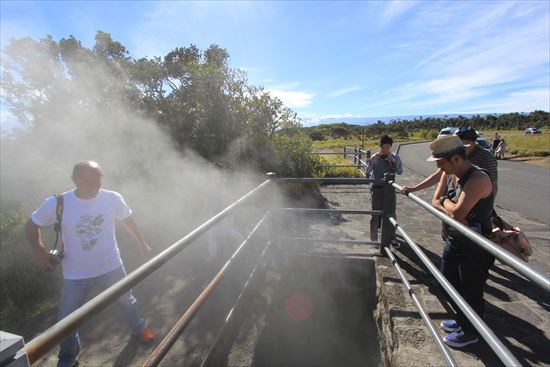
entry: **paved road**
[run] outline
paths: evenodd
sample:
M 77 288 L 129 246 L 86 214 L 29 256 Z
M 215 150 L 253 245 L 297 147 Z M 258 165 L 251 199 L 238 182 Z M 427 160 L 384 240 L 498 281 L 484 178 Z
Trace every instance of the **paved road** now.
M 496 202 L 496 206 L 509 210 L 516 211 L 528 218 L 533 219 L 548 225 L 550 224 L 550 169 L 535 166 L 519 162 L 498 160 L 499 190 Z M 418 144 L 404 145 L 400 147 L 399 153 L 406 168 L 420 175 L 427 176 L 435 170 L 435 163 L 425 161 L 429 154 L 428 143 L 420 143 Z

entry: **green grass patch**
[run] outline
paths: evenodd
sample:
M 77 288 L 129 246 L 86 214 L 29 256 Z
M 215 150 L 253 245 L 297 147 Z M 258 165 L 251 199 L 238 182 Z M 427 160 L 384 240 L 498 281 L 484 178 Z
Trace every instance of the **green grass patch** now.
M 319 167 L 316 171 L 316 176 L 321 178 L 326 177 L 359 178 L 364 177 L 360 171 L 356 168 L 352 167 Z M 350 165 L 353 163 L 343 158 L 341 155 L 332 155 L 328 156 L 319 156 L 320 165 Z
M 550 129 L 542 129 L 542 134 L 530 135 L 524 135 L 523 130 L 499 130 L 498 133 L 506 140 L 509 154 L 516 156 L 530 156 L 543 157 L 550 156 Z M 483 137 L 492 142 L 495 132 L 493 129 L 488 131 L 484 131 Z
M 550 156 L 550 128 L 542 129 L 542 134 L 532 135 L 524 135 L 523 130 L 498 130 L 498 133 L 508 142 L 508 154 L 516 156 L 532 156 L 543 157 Z M 313 148 L 317 151 L 328 151 L 333 150 L 343 151 L 343 146 L 350 146 L 363 147 L 365 150 L 378 151 L 378 138 L 367 138 L 363 141 L 361 135 L 347 138 L 331 138 L 321 141 L 313 141 Z M 438 131 L 431 129 L 426 129 L 413 132 L 406 138 L 394 138 L 394 147 L 400 143 L 420 141 L 430 141 L 436 139 Z M 484 130 L 482 137 L 492 143 L 493 137 L 496 130 Z

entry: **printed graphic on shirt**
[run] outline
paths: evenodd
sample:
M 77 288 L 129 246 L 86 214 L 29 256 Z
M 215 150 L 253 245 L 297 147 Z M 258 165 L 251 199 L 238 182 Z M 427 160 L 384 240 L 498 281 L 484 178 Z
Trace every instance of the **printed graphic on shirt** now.
M 98 242 L 99 235 L 102 231 L 103 215 L 94 216 L 87 214 L 83 214 L 76 224 L 76 231 L 77 235 L 80 239 L 81 248 L 86 251 L 90 251 Z

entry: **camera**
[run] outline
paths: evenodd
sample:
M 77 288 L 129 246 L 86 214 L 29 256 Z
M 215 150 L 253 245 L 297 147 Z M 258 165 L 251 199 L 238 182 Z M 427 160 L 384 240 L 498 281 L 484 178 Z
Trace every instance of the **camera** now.
M 385 160 L 388 158 L 388 154 L 383 154 L 379 155 L 379 158 Z
M 53 262 L 53 257 L 58 257 L 56 258 L 62 259 L 63 255 L 59 250 L 55 249 L 49 251 L 50 257 L 50 262 L 54 263 L 55 264 L 54 260 Z

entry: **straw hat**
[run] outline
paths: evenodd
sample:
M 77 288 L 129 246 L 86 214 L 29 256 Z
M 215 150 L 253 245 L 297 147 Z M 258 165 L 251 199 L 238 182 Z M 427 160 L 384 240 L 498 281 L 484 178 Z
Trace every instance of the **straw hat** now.
M 444 158 L 448 156 L 452 153 L 458 152 L 460 150 L 465 148 L 461 140 L 458 136 L 454 135 L 447 136 L 441 137 L 430 143 L 429 147 L 431 154 L 431 156 L 427 158 L 427 161 L 436 161 Z

